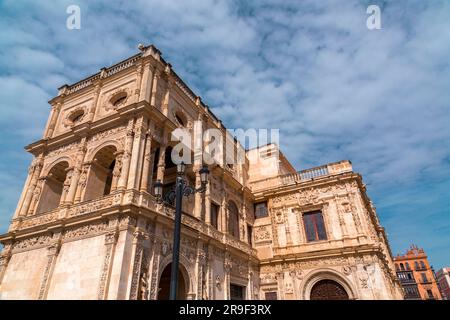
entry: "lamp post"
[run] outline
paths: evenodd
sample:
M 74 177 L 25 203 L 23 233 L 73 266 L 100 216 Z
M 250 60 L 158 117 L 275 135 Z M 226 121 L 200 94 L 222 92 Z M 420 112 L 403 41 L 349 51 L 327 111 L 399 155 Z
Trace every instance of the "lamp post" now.
M 200 170 L 201 185 L 199 188 L 195 188 L 188 185 L 184 177 L 186 165 L 183 161 L 177 165 L 177 171 L 176 184 L 174 189 L 163 195 L 163 186 L 160 180 L 157 180 L 154 185 L 154 193 L 157 199 L 157 202 L 172 206 L 175 200 L 175 216 L 173 242 L 173 259 L 171 267 L 170 294 L 169 299 L 176 300 L 178 284 L 179 255 L 180 247 L 180 234 L 181 226 L 182 204 L 182 197 L 185 196 L 187 197 L 198 192 L 203 193 L 205 192 L 209 171 L 207 167 L 203 166 Z

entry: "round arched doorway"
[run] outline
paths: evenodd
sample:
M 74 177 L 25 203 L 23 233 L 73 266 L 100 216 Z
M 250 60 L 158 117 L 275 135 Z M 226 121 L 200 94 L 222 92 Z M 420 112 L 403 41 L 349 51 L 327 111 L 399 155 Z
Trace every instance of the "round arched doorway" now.
M 332 280 L 327 279 L 318 281 L 312 288 L 310 295 L 310 300 L 349 300 L 348 294 L 342 285 Z
M 171 268 L 171 263 L 169 263 L 162 272 L 158 288 L 158 300 L 169 300 L 170 290 Z M 183 274 L 179 268 L 178 273 L 178 281 L 177 296 L 177 300 L 186 300 L 187 293 L 186 292 L 186 280 Z

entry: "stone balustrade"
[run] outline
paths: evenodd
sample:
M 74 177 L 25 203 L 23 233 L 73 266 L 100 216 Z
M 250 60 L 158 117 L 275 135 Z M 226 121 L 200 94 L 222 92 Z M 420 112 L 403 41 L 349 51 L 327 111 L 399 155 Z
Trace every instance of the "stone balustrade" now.
M 293 185 L 309 181 L 320 178 L 344 173 L 348 172 L 352 172 L 352 166 L 350 161 L 345 160 L 338 162 L 332 163 L 325 165 L 304 170 L 294 173 L 287 174 L 260 180 L 256 181 L 250 183 L 250 187 L 252 191 L 260 191 L 266 189 L 276 188 L 277 187 Z

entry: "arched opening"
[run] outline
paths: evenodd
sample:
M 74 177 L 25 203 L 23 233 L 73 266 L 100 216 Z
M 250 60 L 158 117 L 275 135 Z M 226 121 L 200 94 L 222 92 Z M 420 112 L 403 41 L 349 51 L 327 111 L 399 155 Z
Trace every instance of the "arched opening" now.
M 62 199 L 61 198 L 63 194 L 64 185 L 66 181 L 67 177 L 67 171 L 69 164 L 65 161 L 64 161 L 57 164 L 51 169 L 46 177 L 39 203 L 36 213 L 41 213 L 49 211 L 54 209 L 58 207 Z
M 229 201 L 228 204 L 229 215 L 228 224 L 228 228 L 229 234 L 239 239 L 239 213 L 238 209 L 236 205 L 233 201 Z
M 84 200 L 89 200 L 96 199 L 109 194 L 115 190 L 117 184 L 118 176 L 113 173 L 116 166 L 116 148 L 113 146 L 106 146 L 97 152 L 92 162 L 86 188 Z
M 327 279 L 318 281 L 312 288 L 310 295 L 310 300 L 349 300 L 349 296 L 345 289 L 340 284 L 335 281 Z
M 162 272 L 158 287 L 158 300 L 169 300 L 170 290 L 171 268 L 172 264 L 170 262 Z M 182 273 L 180 269 L 178 271 L 178 281 L 177 296 L 177 300 L 186 300 L 187 296 L 186 290 L 187 286 L 186 280 Z

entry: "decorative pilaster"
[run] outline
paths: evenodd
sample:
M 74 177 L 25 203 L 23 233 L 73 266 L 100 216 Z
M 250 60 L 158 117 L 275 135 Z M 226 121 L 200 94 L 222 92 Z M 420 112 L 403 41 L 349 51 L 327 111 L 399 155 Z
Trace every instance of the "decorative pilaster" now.
M 158 84 L 160 77 L 160 71 L 157 69 L 156 69 L 153 76 L 152 87 L 150 103 L 152 107 L 156 107 L 156 100 Z
M 171 68 L 170 64 L 167 64 L 165 69 L 166 79 L 167 84 L 164 96 L 164 99 L 162 107 L 162 112 L 167 118 L 168 114 L 170 98 L 170 94 L 172 87 L 172 83 L 173 81 L 171 75 Z
M 126 135 L 126 139 L 125 143 L 124 152 L 122 159 L 122 168 L 120 177 L 118 183 L 118 189 L 125 189 L 127 185 L 129 169 L 130 167 L 130 159 L 132 150 L 133 142 L 133 123 L 134 123 L 133 119 L 130 119 L 128 123 Z
M 143 164 L 142 174 L 140 186 L 140 191 L 151 192 L 151 187 L 148 182 L 152 180 L 150 176 L 152 172 L 152 165 L 151 167 L 152 159 L 151 149 L 152 145 L 152 137 L 150 132 L 148 132 L 146 138 L 144 155 Z
M 76 189 L 76 193 L 74 203 L 76 203 L 80 202 L 84 194 L 85 189 L 86 187 L 88 174 L 89 172 L 90 164 L 88 163 L 84 163 L 80 171 L 80 175 L 78 180 L 78 184 Z
M 48 139 L 52 137 L 56 124 L 58 118 L 60 113 L 62 103 L 60 102 L 59 102 L 52 106 L 50 118 L 46 133 L 45 134 L 44 138 Z
M 135 231 L 133 235 L 134 236 L 133 243 L 133 251 L 134 255 L 133 262 L 133 267 L 130 290 L 129 297 L 130 300 L 136 300 L 140 299 L 147 300 L 148 298 L 148 291 L 145 287 L 145 292 L 140 292 L 143 282 L 146 288 L 147 287 L 148 279 L 148 267 L 149 263 L 148 258 L 148 250 L 145 249 L 144 241 L 149 239 L 148 235 L 141 231 Z
M 152 87 L 153 77 L 153 69 L 152 65 L 149 63 L 145 66 L 144 70 L 142 82 L 141 81 L 139 100 L 140 101 L 144 100 L 150 103 L 150 99 Z
M 47 249 L 47 263 L 45 267 L 43 276 L 41 280 L 39 294 L 37 299 L 42 300 L 46 299 L 49 287 L 51 276 L 52 276 L 57 257 L 61 245 L 59 241 L 58 242 L 51 244 Z
M 1 284 L 9 262 L 11 257 L 11 252 L 9 251 L 4 251 L 4 252 L 0 254 L 0 287 L 1 289 Z
M 208 180 L 206 185 L 205 198 L 205 223 L 209 225 L 211 224 L 211 184 L 209 180 Z
M 36 159 L 35 160 L 35 164 L 31 166 L 33 166 L 33 172 L 29 187 L 28 187 L 26 195 L 23 201 L 23 203 L 20 211 L 19 216 L 24 216 L 28 213 L 32 199 L 33 198 L 36 185 L 37 185 L 38 179 L 41 173 L 43 165 L 43 156 L 41 155 Z
M 142 171 L 140 170 L 143 159 L 142 158 L 144 151 L 144 144 L 146 135 L 147 125 L 144 121 L 144 117 L 141 117 L 136 120 L 134 131 L 134 138 L 129 170 L 128 177 L 127 189 L 139 189 L 139 184 Z
M 75 166 L 72 171 L 72 176 L 65 201 L 65 204 L 73 204 L 75 200 L 76 195 L 81 173 L 82 173 L 82 167 L 86 154 L 87 149 L 86 144 L 86 137 L 83 137 L 80 143 L 80 146 L 77 153 L 76 158 Z
M 118 185 L 118 181 L 119 181 L 122 170 L 123 152 L 119 152 L 114 155 L 116 155 L 114 168 L 112 173 L 113 175 L 112 181 L 111 184 L 111 192 L 116 190 Z
M 136 97 L 136 101 L 140 100 L 139 99 L 141 88 L 142 80 L 144 69 L 142 64 L 139 64 L 137 67 L 136 71 L 137 77 L 135 93 Z
M 197 192 L 195 193 L 194 204 L 194 216 L 199 219 L 201 219 L 201 216 L 203 204 L 203 193 Z M 201 179 L 199 169 L 201 168 L 195 168 L 196 166 L 194 167 L 195 173 L 195 188 L 197 189 L 201 187 Z
M 93 101 L 91 106 L 89 109 L 89 113 L 87 118 L 89 122 L 92 122 L 94 118 L 97 108 L 102 84 L 100 83 L 102 82 L 98 82 L 95 86 L 94 93 Z
M 63 188 L 61 196 L 59 205 L 64 205 L 68 194 L 71 183 L 72 178 L 74 170 L 75 169 L 71 167 L 66 169 L 66 177 L 64 182 L 63 183 Z
M 44 177 L 40 177 L 34 189 L 32 197 L 32 200 L 29 206 L 29 209 L 27 215 L 32 215 L 37 212 L 36 211 L 38 207 L 38 203 L 43 189 L 47 179 L 50 177 L 46 176 Z
M 156 300 L 158 296 L 159 268 L 160 259 L 161 255 L 159 253 L 161 248 L 161 244 L 159 241 L 155 239 L 153 243 L 153 245 L 152 252 L 153 250 L 152 258 L 151 273 L 150 288 L 150 292 L 149 299 L 154 300 Z
M 228 300 L 231 298 L 230 293 L 230 276 L 232 265 L 230 254 L 227 252 L 225 253 L 224 268 L 224 288 L 223 286 L 224 294 L 224 300 Z
M 162 145 L 160 148 L 157 170 L 157 180 L 160 180 L 163 184 L 164 180 L 165 166 L 165 161 L 166 145 Z
M 111 273 L 114 257 L 115 248 L 117 243 L 119 233 L 115 230 L 105 234 L 105 256 L 103 261 L 98 293 L 98 300 L 107 300 L 110 279 Z

